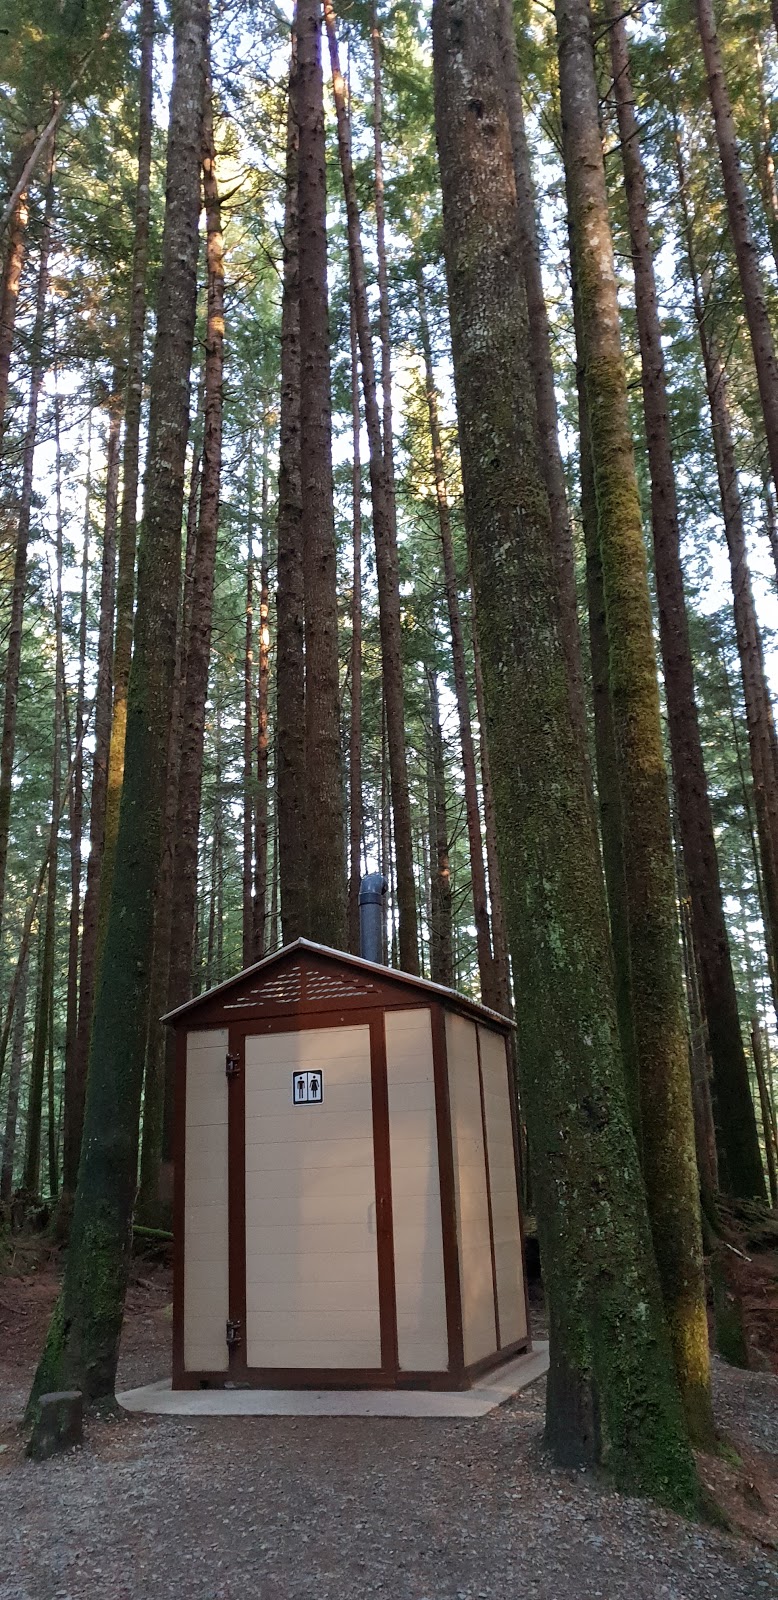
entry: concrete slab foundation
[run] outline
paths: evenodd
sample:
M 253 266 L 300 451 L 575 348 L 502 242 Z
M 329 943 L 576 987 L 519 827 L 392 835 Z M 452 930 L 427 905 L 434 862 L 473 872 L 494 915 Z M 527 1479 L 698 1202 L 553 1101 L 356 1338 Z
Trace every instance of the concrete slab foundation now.
M 469 1390 L 459 1392 L 382 1390 L 279 1390 L 207 1389 L 191 1391 L 173 1391 L 169 1379 L 119 1394 L 117 1398 L 123 1408 L 131 1412 L 193 1417 L 205 1416 L 376 1417 L 413 1418 L 478 1418 L 506 1402 L 546 1372 L 549 1364 L 548 1343 L 537 1341 L 530 1353 L 524 1354 L 482 1379 Z

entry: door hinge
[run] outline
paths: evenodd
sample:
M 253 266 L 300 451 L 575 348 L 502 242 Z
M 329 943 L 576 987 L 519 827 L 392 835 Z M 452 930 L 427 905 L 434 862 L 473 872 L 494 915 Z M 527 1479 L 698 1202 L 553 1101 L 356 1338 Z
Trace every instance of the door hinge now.
M 240 1073 L 240 1058 L 238 1054 L 234 1053 L 227 1053 L 225 1069 L 228 1078 L 234 1077 Z
M 241 1328 L 241 1324 L 240 1320 L 235 1319 L 226 1321 L 226 1343 L 230 1349 L 236 1348 L 242 1341 Z

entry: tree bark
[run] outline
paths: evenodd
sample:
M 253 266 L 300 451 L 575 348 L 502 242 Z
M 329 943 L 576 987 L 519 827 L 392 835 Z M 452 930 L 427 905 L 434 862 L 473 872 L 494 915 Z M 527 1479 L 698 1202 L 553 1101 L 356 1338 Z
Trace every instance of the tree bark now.
M 350 268 L 361 365 L 366 425 L 368 436 L 384 693 L 385 697 L 397 879 L 397 897 L 401 967 L 412 974 L 418 971 L 418 937 L 410 801 L 408 781 L 402 657 L 402 630 L 391 436 L 387 441 L 386 429 L 391 427 L 390 363 L 388 359 L 388 312 L 381 289 L 383 224 L 379 228 L 379 294 L 382 347 L 384 426 L 382 438 L 359 212 L 353 168 L 345 85 L 339 63 L 332 0 L 324 0 L 337 121 L 340 161 L 346 202 Z
M 346 875 L 340 730 L 336 566 L 333 493 L 329 328 L 327 274 L 326 187 L 320 0 L 297 0 L 298 59 L 296 93 L 299 140 L 298 171 L 301 486 L 305 637 L 305 771 L 308 823 L 308 937 L 341 950 L 346 942 Z
M 12 211 L 3 267 L 2 284 L 0 288 L 0 452 L 5 432 L 5 415 L 7 407 L 19 290 L 26 255 L 29 212 L 29 198 L 26 186 L 19 194 Z M 30 129 L 22 136 L 11 169 L 11 185 L 14 190 L 28 158 L 35 136 L 34 130 Z
M 116 579 L 116 541 L 119 477 L 121 412 L 115 396 L 110 409 L 101 573 L 96 686 L 94 708 L 94 745 L 89 825 L 89 847 L 80 958 L 80 977 L 77 1024 L 72 1054 L 66 1061 L 63 1144 L 62 1216 L 66 1227 L 78 1176 L 95 987 L 98 926 L 111 726 L 112 662 Z M 77 738 L 83 738 L 84 724 L 77 719 Z
M 23 1062 L 29 965 L 29 958 L 25 956 L 19 982 L 14 1013 L 14 1026 L 7 1098 L 2 1161 L 0 1168 L 0 1205 L 9 1201 L 12 1193 L 17 1134 L 18 1111 Z
M 207 0 L 178 0 L 174 13 L 174 50 L 167 166 L 167 194 L 149 422 L 148 462 L 139 561 L 135 635 L 127 703 L 126 764 L 110 905 L 92 1033 L 83 1146 L 65 1276 L 28 1406 L 32 1416 L 41 1393 L 60 1388 L 80 1388 L 87 1404 L 113 1392 L 130 1257 L 137 1164 L 139 1118 L 146 1040 L 155 885 L 160 865 L 180 580 L 181 531 L 189 408 L 189 382 L 195 323 L 200 171 L 207 40 Z
M 278 763 L 277 795 L 282 942 L 288 944 L 308 931 L 308 881 L 306 807 L 304 603 L 300 415 L 301 358 L 300 353 L 300 276 L 298 198 L 299 134 L 297 110 L 297 38 L 293 28 L 288 102 L 281 336 L 281 376 L 279 452 L 276 707 Z
M 359 892 L 361 879 L 361 846 L 364 815 L 362 788 L 362 478 L 360 450 L 361 419 L 359 396 L 358 342 L 355 313 L 353 272 L 351 272 L 349 303 L 351 397 L 352 405 L 352 498 L 353 576 L 351 615 L 352 630 L 350 672 L 351 685 L 349 735 L 349 847 L 348 934 L 349 950 L 356 955 L 360 954 Z
M 443 560 L 444 582 L 451 639 L 452 664 L 459 725 L 477 951 L 482 999 L 486 1005 L 498 1008 L 501 997 L 491 946 L 483 848 L 464 643 L 438 408 L 423 271 L 419 267 L 416 275 L 417 305 L 423 355 L 438 522 Z
M 755 1117 L 748 1115 L 751 1104 L 747 1065 L 741 1032 L 697 708 L 681 558 L 679 521 L 666 380 L 644 170 L 631 77 L 625 18 L 619 0 L 607 0 L 612 67 L 629 219 L 651 490 L 652 524 L 661 644 L 671 752 L 681 841 L 691 901 L 694 937 L 720 1123 L 721 1173 L 732 1193 L 743 1197 L 764 1195 L 764 1183 Z
M 497 0 L 484 0 L 463 10 L 456 0 L 435 0 L 432 23 L 436 126 L 442 183 L 444 238 L 467 523 L 483 663 L 488 735 L 511 944 L 517 980 L 517 1021 L 552 1340 L 545 1433 L 557 1461 L 605 1460 L 618 1482 L 687 1508 L 696 1501 L 696 1482 L 662 1306 L 619 1053 L 605 901 L 583 750 L 574 726 L 556 602 L 557 581 L 548 499 L 540 463 L 509 126 L 499 70 Z
M 758 1087 L 768 1174 L 770 1199 L 773 1210 L 778 1206 L 778 1175 L 776 1169 L 776 1159 L 770 1101 L 764 1065 L 761 1036 L 758 1017 L 754 1016 L 751 1020 L 751 1034 L 752 1052 Z
M 33 469 L 37 435 L 38 411 L 44 376 L 44 341 L 54 194 L 54 168 L 55 154 L 53 144 L 50 153 L 40 250 L 34 322 L 32 331 L 30 383 L 24 444 L 19 519 L 17 528 L 5 672 L 2 730 L 0 734 L 0 933 L 2 929 L 7 871 L 13 774 L 28 554 L 33 493 Z
M 207 238 L 208 299 L 205 366 L 204 432 L 200 508 L 185 678 L 182 685 L 180 759 L 172 882 L 172 913 L 167 1007 L 172 1008 L 190 998 L 197 898 L 198 845 L 201 807 L 204 739 L 212 623 L 214 583 L 219 514 L 222 444 L 224 313 L 224 259 L 210 94 L 205 109 L 202 159 Z M 171 1038 L 168 1034 L 168 1078 L 172 1071 Z
M 608 905 L 616 1003 L 622 1059 L 632 1123 L 639 1152 L 642 1146 L 640 1092 L 632 987 L 623 812 L 609 672 L 609 654 L 594 475 L 583 364 L 578 359 L 576 374 L 578 398 L 581 513 L 585 549 L 595 753 L 601 846 Z M 577 350 L 583 349 L 576 281 L 576 270 L 571 240 L 574 314 Z
M 762 869 L 767 938 L 773 977 L 775 982 L 774 953 L 778 946 L 778 767 L 775 722 L 765 671 L 763 650 L 752 590 L 728 396 L 728 381 L 711 322 L 696 255 L 693 222 L 687 195 L 686 176 L 679 130 L 676 123 L 675 149 L 682 223 L 692 288 L 694 314 L 702 353 L 718 482 L 730 563 L 735 627 L 742 677 L 757 828 Z M 719 1144 L 726 1148 L 741 1126 L 755 1130 L 755 1113 L 749 1087 L 748 1099 L 733 1105 L 715 1106 Z M 724 1127 L 725 1117 L 736 1119 L 735 1131 Z
M 495 988 L 495 1007 L 501 1014 L 512 1017 L 513 1011 L 508 943 L 501 875 L 497 847 L 497 832 L 494 799 L 486 731 L 486 715 L 477 621 L 475 614 L 475 598 L 473 594 L 471 625 L 477 715 L 479 726 L 480 758 L 483 801 L 485 846 L 488 875 L 490 908 L 490 928 L 493 953 Z
M 710 1443 L 714 1437 L 701 1230 L 686 1022 L 684 1013 L 667 774 L 665 768 L 645 550 L 620 337 L 618 290 L 613 258 L 588 0 L 556 0 L 564 163 L 583 345 L 581 351 L 594 472 L 609 651 L 609 668 L 623 813 L 633 1003 L 640 1089 L 643 1168 L 656 1255 L 688 1427 L 695 1443 Z
M 137 171 L 128 334 L 124 440 L 122 458 L 122 496 L 119 529 L 116 592 L 116 633 L 113 654 L 113 708 L 105 812 L 100 921 L 104 934 L 113 875 L 123 775 L 127 717 L 127 699 L 133 635 L 141 417 L 143 396 L 143 364 L 149 248 L 155 0 L 140 0 L 140 60 Z
M 254 811 L 255 815 L 253 922 L 254 947 L 257 959 L 264 955 L 266 947 L 266 916 L 268 861 L 269 748 L 269 685 L 270 663 L 269 576 L 269 534 L 268 511 L 269 487 L 269 424 L 266 417 L 263 422 L 263 453 L 262 457 L 260 575 L 257 688 L 257 776 Z
M 242 951 L 244 968 L 256 959 L 254 932 L 253 884 L 254 759 L 253 720 L 254 686 L 254 570 L 253 533 L 254 468 L 252 442 L 250 438 L 248 449 L 247 517 L 248 539 L 246 582 L 244 662 L 243 753 L 243 851 L 242 874 Z
M 567 665 L 574 719 L 586 749 L 587 722 L 576 589 L 575 556 L 564 469 L 559 442 L 559 429 L 548 314 L 543 285 L 530 152 L 525 129 L 512 0 L 500 0 L 500 46 L 512 147 L 524 276 L 530 332 L 530 354 L 533 375 L 542 464 L 550 506 L 554 547 L 557 561 L 560 632 Z
M 69 792 L 71 886 L 69 920 L 63 1122 L 63 1161 L 65 1131 L 71 1114 L 67 1102 L 72 1099 L 77 1050 L 82 871 L 82 848 L 84 817 L 84 787 L 83 734 L 85 723 L 85 700 L 89 573 L 92 507 L 91 456 L 93 411 L 90 404 L 87 428 L 87 465 L 81 572 L 81 588 L 78 637 L 78 665 L 74 733 L 76 754 Z M 113 432 L 109 432 L 109 469 Z
M 451 873 L 450 869 L 444 752 L 436 674 L 432 669 L 427 669 L 430 719 L 429 775 L 430 779 L 430 858 L 431 898 L 430 965 L 432 980 L 449 988 L 454 987 L 454 968 Z
M 64 555 L 64 535 L 62 505 L 62 468 L 60 438 L 60 398 L 55 386 L 54 407 L 56 528 L 56 583 L 54 595 L 54 624 L 56 659 L 52 751 L 51 814 L 52 843 L 49 860 L 44 920 L 44 933 L 30 1074 L 30 1090 L 28 1100 L 23 1188 L 29 1196 L 38 1195 L 40 1186 L 42 1108 L 47 1054 L 52 1023 L 51 995 L 54 977 L 58 864 L 58 826 L 61 810 L 61 749 L 64 695 L 64 667 L 62 621 L 62 586 Z
M 759 264 L 759 249 L 752 230 L 748 196 L 740 162 L 737 137 L 716 28 L 713 0 L 695 0 L 695 9 L 701 41 L 725 193 L 729 226 L 739 274 L 747 323 L 751 339 L 773 481 L 778 487 L 778 365 L 767 300 Z

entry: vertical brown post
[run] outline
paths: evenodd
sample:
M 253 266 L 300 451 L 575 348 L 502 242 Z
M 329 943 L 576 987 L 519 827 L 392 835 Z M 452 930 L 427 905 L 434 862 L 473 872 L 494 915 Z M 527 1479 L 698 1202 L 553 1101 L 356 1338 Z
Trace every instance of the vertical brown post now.
M 184 1282 L 185 1260 L 186 1106 L 187 1034 L 185 1025 L 178 1024 L 175 1041 L 175 1113 L 173 1205 L 173 1317 L 172 1340 L 172 1385 L 174 1389 L 185 1387 L 184 1344 Z
M 502 1342 L 500 1332 L 499 1309 L 492 1200 L 491 1178 L 482 1063 L 480 1041 L 480 1027 L 475 1023 L 481 1119 L 484 1148 L 484 1158 L 492 1276 L 495 1323 L 496 1349 L 500 1351 Z
M 245 1372 L 247 1367 L 246 1326 L 246 1232 L 245 1167 L 246 1035 L 236 1027 L 228 1029 L 228 1052 L 230 1069 L 228 1075 L 228 1248 L 229 1268 L 228 1291 L 228 1317 L 234 1331 L 234 1339 L 229 1346 L 229 1376 L 233 1378 Z
M 387 1070 L 384 1016 L 382 1011 L 369 1021 L 370 1043 L 373 1137 L 376 1193 L 376 1213 L 381 1351 L 381 1365 L 383 1373 L 392 1384 L 396 1384 L 399 1368 L 395 1276 Z
M 454 1167 L 444 1008 L 439 1004 L 431 1004 L 431 1016 L 441 1215 L 448 1353 L 448 1369 L 450 1376 L 464 1386 L 465 1378 L 462 1302 L 456 1216 Z

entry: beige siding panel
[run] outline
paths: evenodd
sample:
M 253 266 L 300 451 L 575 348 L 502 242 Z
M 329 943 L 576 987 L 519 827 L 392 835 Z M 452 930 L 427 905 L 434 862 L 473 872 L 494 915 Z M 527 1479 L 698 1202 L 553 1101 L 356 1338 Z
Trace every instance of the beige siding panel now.
M 385 1018 L 399 1363 L 401 1370 L 447 1370 L 448 1359 L 437 1136 L 430 1011 L 416 1010 L 386 1012 Z
M 381 1361 L 369 1028 L 359 1026 L 307 1029 L 300 1032 L 246 1037 L 246 1229 L 247 1359 L 250 1367 L 378 1368 Z M 323 1072 L 322 1104 L 293 1106 L 292 1073 L 315 1069 Z
M 226 1370 L 229 1363 L 225 1334 L 228 1311 L 228 1173 L 226 1052 L 228 1047 L 227 1029 L 188 1033 L 187 1044 L 184 1257 L 184 1366 L 187 1371 Z
M 465 1364 L 470 1365 L 494 1353 L 497 1347 L 485 1157 L 478 1068 L 476 1024 L 449 1012 L 446 1017 L 446 1029 L 457 1223 L 462 1301 Z
M 503 1347 L 527 1336 L 527 1322 L 514 1145 L 505 1043 L 503 1037 L 488 1028 L 480 1027 L 479 1032 L 489 1162 L 500 1334 L 500 1342 Z

